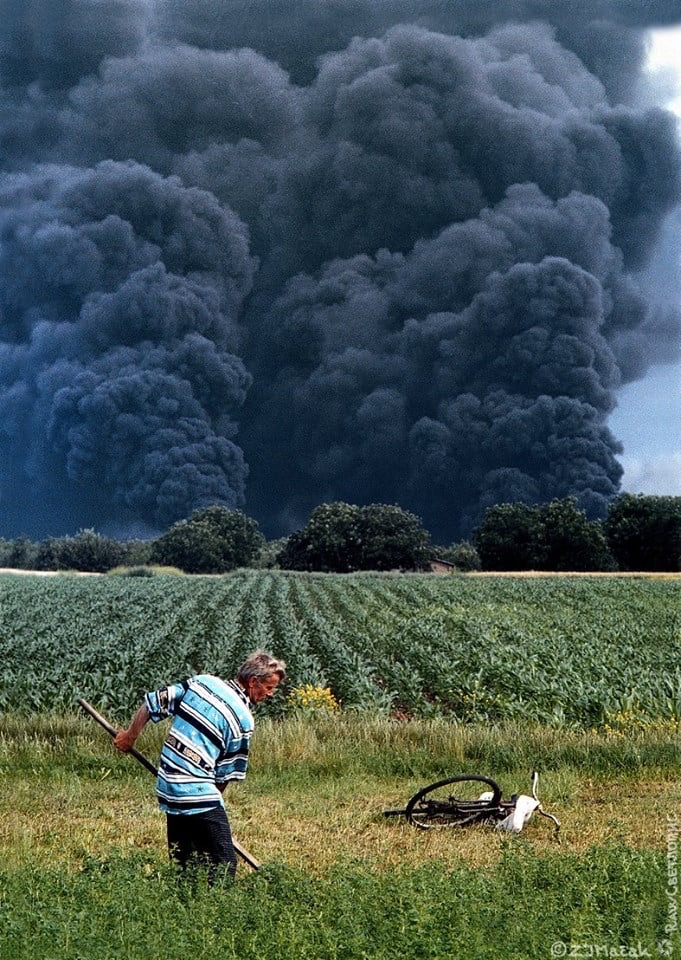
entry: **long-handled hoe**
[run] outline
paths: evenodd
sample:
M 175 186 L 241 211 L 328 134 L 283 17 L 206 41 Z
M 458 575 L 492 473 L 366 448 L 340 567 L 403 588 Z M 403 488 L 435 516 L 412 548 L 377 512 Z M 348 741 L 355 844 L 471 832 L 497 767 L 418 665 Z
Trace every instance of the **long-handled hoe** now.
M 93 707 L 84 698 L 80 698 L 76 701 L 86 713 L 87 713 L 109 733 L 113 739 L 119 731 L 114 727 Z M 243 860 L 246 863 L 255 870 L 259 869 L 261 865 L 259 861 L 245 848 L 232 838 L 234 848 L 236 852 Z M 151 761 L 134 747 L 128 752 L 156 777 L 157 769 Z

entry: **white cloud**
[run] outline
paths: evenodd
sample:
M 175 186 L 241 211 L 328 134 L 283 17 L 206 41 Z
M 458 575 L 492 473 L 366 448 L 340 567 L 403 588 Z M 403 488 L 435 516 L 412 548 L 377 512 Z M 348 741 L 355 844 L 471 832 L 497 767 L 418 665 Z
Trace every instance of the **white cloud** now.
M 646 459 L 624 456 L 619 459 L 625 471 L 622 482 L 622 489 L 626 492 L 652 495 L 681 496 L 681 451 L 669 455 Z
M 681 78 L 679 72 L 679 65 L 681 46 L 681 26 L 651 31 L 649 35 L 650 42 L 646 67 L 650 75 L 658 80 L 666 90 L 667 94 L 665 98 L 666 106 L 681 116 Z

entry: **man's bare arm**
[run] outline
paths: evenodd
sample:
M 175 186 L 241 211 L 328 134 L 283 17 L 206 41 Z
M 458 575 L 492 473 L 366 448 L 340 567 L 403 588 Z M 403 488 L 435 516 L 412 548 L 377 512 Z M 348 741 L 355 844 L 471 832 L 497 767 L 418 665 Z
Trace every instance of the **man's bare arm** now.
M 113 742 L 116 748 L 123 752 L 128 752 L 134 745 L 143 728 L 150 719 L 150 715 L 145 703 L 143 703 L 134 716 L 128 728 L 118 732 L 114 738 Z

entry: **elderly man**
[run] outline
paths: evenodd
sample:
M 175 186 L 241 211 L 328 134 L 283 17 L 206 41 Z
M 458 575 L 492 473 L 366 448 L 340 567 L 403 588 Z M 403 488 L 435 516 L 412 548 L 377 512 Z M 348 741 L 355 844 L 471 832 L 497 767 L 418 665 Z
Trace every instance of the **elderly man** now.
M 229 781 L 245 779 L 249 746 L 254 727 L 251 706 L 271 697 L 286 676 L 285 663 L 259 649 L 248 656 L 238 671 L 235 679 L 226 681 L 209 674 L 203 674 L 147 694 L 127 729 L 119 731 L 114 740 L 115 747 L 124 752 L 130 751 L 148 720 L 156 722 L 168 717 L 174 718 L 162 748 L 157 781 L 157 794 L 160 808 L 166 813 L 168 844 L 171 855 L 183 869 L 191 863 L 201 863 L 209 867 L 209 878 L 214 881 L 219 865 L 224 865 L 232 878 L 236 871 L 236 856 L 222 794 Z

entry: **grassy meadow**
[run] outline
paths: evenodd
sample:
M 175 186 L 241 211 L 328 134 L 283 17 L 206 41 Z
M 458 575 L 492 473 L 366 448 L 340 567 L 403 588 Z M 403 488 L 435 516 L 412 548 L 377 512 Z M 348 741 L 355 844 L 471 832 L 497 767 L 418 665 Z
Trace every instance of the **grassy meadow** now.
M 424 577 L 296 578 L 266 574 L 216 578 L 159 578 L 111 585 L 113 578 L 0 578 L 0 641 L 5 663 L 0 720 L 0 960 L 107 960 L 150 956 L 213 958 L 536 958 L 558 956 L 681 956 L 674 877 L 677 826 L 681 825 L 679 719 L 671 658 L 664 689 L 654 667 L 679 649 L 678 581 L 653 582 L 632 578 L 604 588 L 594 579 L 539 589 L 546 583 Z M 279 652 L 279 635 L 292 668 L 291 685 L 325 682 L 343 702 L 341 710 L 292 709 L 284 699 L 259 715 L 247 782 L 229 788 L 227 798 L 234 834 L 264 865 L 257 874 L 241 864 L 235 883 L 209 889 L 201 882 L 179 883 L 166 858 L 163 817 L 157 812 L 151 775 L 131 758 L 116 755 L 105 732 L 72 705 L 83 694 L 117 722 L 123 723 L 146 681 L 205 656 L 204 670 L 262 642 Z M 466 772 L 491 775 L 506 795 L 529 791 L 531 769 L 540 770 L 539 797 L 563 825 L 557 836 L 550 821 L 536 815 L 520 836 L 504 835 L 488 827 L 422 832 L 383 814 L 435 779 Z M 561 722 L 555 664 L 535 654 L 543 637 L 567 652 L 582 623 L 588 638 L 617 626 L 617 638 L 583 657 L 586 694 L 574 688 L 573 699 L 590 705 L 581 715 L 566 702 Z M 483 674 L 475 691 L 477 716 L 469 700 L 417 699 L 427 688 L 424 653 L 414 653 L 420 621 L 422 644 L 441 665 L 456 658 L 463 685 L 472 683 L 465 670 L 485 646 L 500 685 Z M 390 624 L 410 643 L 395 677 L 417 672 L 410 701 L 403 692 L 344 679 L 353 662 L 376 680 L 390 642 Z M 515 659 L 518 687 L 545 686 L 546 717 L 522 716 L 494 644 L 520 650 L 522 636 L 530 658 L 526 677 Z M 11 699 L 44 675 L 48 699 L 31 706 Z M 155 761 L 165 729 L 148 727 L 137 746 Z M 623 663 L 614 676 L 610 701 L 595 680 L 616 665 L 618 643 Z M 460 626 L 485 623 L 488 632 L 470 637 Z M 351 630 L 355 624 L 371 636 L 362 649 Z M 119 672 L 134 689 L 122 704 Z M 321 598 L 311 611 L 302 599 L 314 589 Z M 577 657 L 565 662 L 571 677 L 577 677 Z M 194 625 L 179 651 L 173 641 Z M 174 597 L 174 617 L 161 588 Z M 637 650 L 644 628 L 648 650 Z M 163 624 L 173 643 L 160 642 Z

